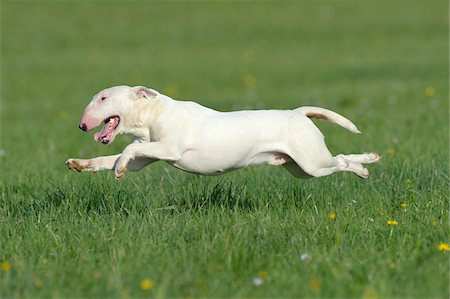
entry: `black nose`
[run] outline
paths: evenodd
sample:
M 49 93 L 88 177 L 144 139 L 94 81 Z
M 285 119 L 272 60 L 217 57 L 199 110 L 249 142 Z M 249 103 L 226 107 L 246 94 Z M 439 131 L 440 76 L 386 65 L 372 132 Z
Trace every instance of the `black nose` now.
M 84 131 L 86 132 L 87 130 L 87 125 L 84 123 L 83 123 L 79 125 L 79 128 Z

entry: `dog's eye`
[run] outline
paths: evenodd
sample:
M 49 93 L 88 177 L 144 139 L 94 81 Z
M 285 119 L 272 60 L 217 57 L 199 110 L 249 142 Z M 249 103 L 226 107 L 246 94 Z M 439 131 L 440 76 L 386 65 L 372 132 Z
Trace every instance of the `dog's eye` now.
M 101 96 L 101 101 L 103 101 L 108 97 L 103 96 L 102 98 Z

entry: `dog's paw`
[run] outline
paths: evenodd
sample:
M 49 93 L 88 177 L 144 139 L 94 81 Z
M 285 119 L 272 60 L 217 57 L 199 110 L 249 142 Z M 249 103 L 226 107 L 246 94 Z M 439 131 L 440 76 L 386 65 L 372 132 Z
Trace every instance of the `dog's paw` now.
M 379 160 L 380 162 L 381 156 L 379 154 L 372 152 L 368 153 L 365 153 L 367 157 L 367 162 L 365 162 L 365 164 L 369 164 L 378 162 Z
M 121 180 L 124 176 L 127 169 L 125 166 L 123 169 L 120 169 L 116 168 L 115 171 L 115 179 L 117 180 Z
M 77 159 L 69 159 L 65 161 L 66 166 L 71 170 L 77 172 L 82 172 L 86 166 L 81 160 Z
M 122 179 L 124 175 L 127 170 L 127 166 L 129 161 L 130 161 L 130 155 L 124 152 L 117 161 L 114 169 L 116 181 Z
M 71 170 L 77 172 L 88 171 L 92 171 L 92 168 L 90 163 L 89 160 L 79 159 L 72 159 L 72 158 L 65 161 L 66 166 Z
M 367 179 L 369 176 L 369 172 L 367 168 L 363 168 L 359 171 L 354 173 L 359 177 L 365 179 Z

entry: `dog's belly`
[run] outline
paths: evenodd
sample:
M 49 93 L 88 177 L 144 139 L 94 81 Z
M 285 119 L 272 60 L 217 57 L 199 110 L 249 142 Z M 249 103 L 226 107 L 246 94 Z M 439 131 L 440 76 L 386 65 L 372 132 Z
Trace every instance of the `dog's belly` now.
M 226 172 L 245 167 L 265 163 L 277 166 L 292 161 L 289 155 L 280 152 L 272 151 L 253 153 L 233 153 L 233 154 L 222 152 L 207 152 L 207 153 L 194 149 L 189 149 L 184 153 L 180 159 L 172 164 L 174 166 L 185 171 L 207 175 L 218 175 Z
M 217 152 L 208 151 L 204 151 L 197 149 L 188 149 L 182 156 L 178 161 L 172 163 L 172 165 L 180 169 L 190 172 L 202 174 L 207 175 L 216 175 L 242 167 L 239 162 L 243 157 L 234 152 L 233 155 L 228 155 L 222 151 Z

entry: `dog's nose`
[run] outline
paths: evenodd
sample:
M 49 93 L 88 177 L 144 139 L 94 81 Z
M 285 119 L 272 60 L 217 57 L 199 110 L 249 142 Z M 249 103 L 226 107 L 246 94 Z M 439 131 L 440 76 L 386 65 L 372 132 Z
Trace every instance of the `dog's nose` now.
M 87 125 L 85 123 L 81 123 L 79 126 L 80 129 L 86 132 L 87 130 Z

